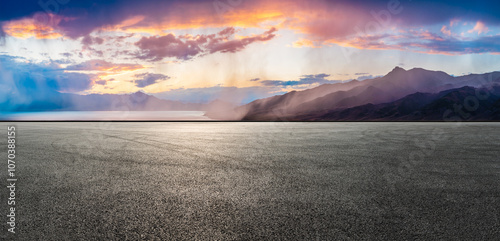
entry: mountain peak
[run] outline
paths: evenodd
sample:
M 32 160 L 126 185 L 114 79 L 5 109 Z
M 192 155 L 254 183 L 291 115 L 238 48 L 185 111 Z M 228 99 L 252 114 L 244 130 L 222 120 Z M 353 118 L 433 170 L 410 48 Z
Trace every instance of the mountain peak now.
M 388 74 L 393 73 L 406 72 L 406 70 L 398 66 L 397 66 Z
M 407 71 L 404 69 L 398 66 L 397 65 L 394 69 L 389 72 L 386 76 L 396 78 L 400 77 L 401 75 L 406 73 Z
M 149 96 L 147 94 L 141 91 L 137 91 L 137 92 L 131 94 L 131 95 L 138 96 Z

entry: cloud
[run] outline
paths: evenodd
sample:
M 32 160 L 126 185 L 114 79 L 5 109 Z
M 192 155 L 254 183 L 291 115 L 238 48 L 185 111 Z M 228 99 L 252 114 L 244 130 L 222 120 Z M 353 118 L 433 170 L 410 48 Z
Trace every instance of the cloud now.
M 74 55 L 68 52 L 66 52 L 64 53 L 59 54 L 64 57 L 69 58 L 73 56 Z
M 265 86 L 278 86 L 282 87 L 291 86 L 301 85 L 300 81 L 296 81 L 290 80 L 290 81 L 272 80 L 264 80 L 260 82 Z
M 160 36 L 144 37 L 134 44 L 141 49 L 140 53 L 136 56 L 140 59 L 148 60 L 153 61 L 159 61 L 163 59 L 168 57 L 172 57 L 185 60 L 189 59 L 197 55 L 202 52 L 200 44 L 207 41 L 206 37 L 202 36 L 195 40 L 183 40 L 182 38 L 178 38 L 172 34 L 169 34 L 165 36 Z
M 379 77 L 383 77 L 379 75 L 378 76 L 368 75 L 362 75 L 364 76 L 360 76 L 356 78 L 356 79 L 360 81 L 368 79 L 373 79 Z
M 0 23 L 0 46 L 6 45 L 5 44 L 5 40 L 6 34 L 4 30 L 3 29 L 3 25 L 4 24 Z
M 66 73 L 60 72 L 53 75 L 46 75 L 44 76 L 49 84 L 53 81 L 49 78 L 53 78 L 57 83 L 54 83 L 55 90 L 61 92 L 68 92 L 73 93 L 83 91 L 89 89 L 93 81 L 91 80 L 96 76 L 87 74 L 75 73 Z
M 233 53 L 244 49 L 248 45 L 254 42 L 259 42 L 257 41 L 263 42 L 268 41 L 272 39 L 277 35 L 273 34 L 278 30 L 274 27 L 267 31 L 262 34 L 250 37 L 244 37 L 240 39 L 227 40 L 225 35 L 221 35 L 222 32 L 228 30 L 232 30 L 231 35 L 228 36 L 234 35 L 234 28 L 230 27 L 218 34 L 223 37 L 209 38 L 209 42 L 206 46 L 210 53 L 221 52 L 225 53 L 228 52 Z
M 199 42 L 195 39 L 188 39 L 175 36 L 154 36 L 164 34 L 164 30 L 194 29 L 231 27 L 268 29 L 272 26 L 277 26 L 281 29 L 290 29 L 301 35 L 298 41 L 290 44 L 295 47 L 309 47 L 314 48 L 336 44 L 345 47 L 376 49 L 401 49 L 401 41 L 386 41 L 382 43 L 361 39 L 364 43 L 358 43 L 357 38 L 384 34 L 395 35 L 393 31 L 411 29 L 430 28 L 434 26 L 444 26 L 432 32 L 423 34 L 416 40 L 453 36 L 450 29 L 459 21 L 467 21 L 476 23 L 469 33 L 485 34 L 500 25 L 500 16 L 494 11 L 500 7 L 500 2 L 489 2 L 487 6 L 470 1 L 454 1 L 450 0 L 432 1 L 401 1 L 339 0 L 335 1 L 313 0 L 268 1 L 264 0 L 246 1 L 227 11 L 217 11 L 212 0 L 180 1 L 168 1 L 147 0 L 143 1 L 116 1 L 97 3 L 93 1 L 70 1 L 65 4 L 58 4 L 57 13 L 38 13 L 40 6 L 33 8 L 33 4 L 5 3 L 0 18 L 5 34 L 20 38 L 38 38 L 51 39 L 63 36 L 75 39 L 83 37 L 82 44 L 89 47 L 100 40 L 87 37 L 92 33 L 115 31 L 141 34 L 148 33 L 154 35 L 137 43 L 140 51 L 137 56 L 143 59 L 154 61 L 169 57 L 185 60 L 204 54 L 219 52 L 236 52 L 257 41 L 267 41 L 275 36 L 273 32 L 265 33 L 258 36 L 249 36 L 242 39 L 226 38 L 222 36 L 234 36 L 234 29 L 228 28 L 215 35 L 201 35 L 199 41 L 206 38 L 207 42 Z M 89 49 L 94 54 L 103 56 L 103 51 Z M 45 16 L 46 20 L 42 21 L 35 19 L 45 19 L 35 16 Z M 411 51 L 424 51 L 410 48 Z
M 63 36 L 60 31 L 56 29 L 58 24 L 66 18 L 59 16 L 53 15 L 49 15 L 51 20 L 52 21 L 42 22 L 37 21 L 35 17 L 28 17 L 5 22 L 2 24 L 2 28 L 5 33 L 6 34 L 13 37 L 25 39 L 27 38 L 48 39 L 55 39 Z
M 330 40 L 348 36 L 357 32 L 356 27 L 364 31 L 368 25 L 384 21 L 385 17 L 390 16 L 387 26 L 395 24 L 402 28 L 420 26 L 428 26 L 448 22 L 458 18 L 473 21 L 480 19 L 486 24 L 500 24 L 500 18 L 495 10 L 500 7 L 500 3 L 493 1 L 481 4 L 473 1 L 451 0 L 432 1 L 428 0 L 417 1 L 383 0 L 378 1 L 368 0 L 338 0 L 334 1 L 314 0 L 305 1 L 301 0 L 277 1 L 260 0 L 248 1 L 233 6 L 234 1 L 229 1 L 230 11 L 221 11 L 216 8 L 213 0 L 179 1 L 161 1 L 155 0 L 133 1 L 74 1 L 59 5 L 57 1 L 41 1 L 45 3 L 55 2 L 57 6 L 56 11 L 58 15 L 66 18 L 53 26 L 59 33 L 72 38 L 82 37 L 99 30 L 114 31 L 125 31 L 139 33 L 153 33 L 157 34 L 163 30 L 186 29 L 205 27 L 222 27 L 226 26 L 243 27 L 260 27 L 265 25 L 266 21 L 278 21 L 282 24 L 310 35 L 310 40 Z M 28 0 L 6 2 L 2 5 L 0 17 L 0 21 L 11 21 L 33 16 L 46 8 L 46 4 L 34 4 Z M 401 11 L 396 14 L 384 15 L 392 8 L 401 7 Z M 48 19 L 52 18 L 55 13 L 51 14 Z
M 276 28 L 272 28 L 259 35 L 234 39 L 234 35 L 236 31 L 233 27 L 229 27 L 216 34 L 189 36 L 191 35 L 176 36 L 172 34 L 162 36 L 143 37 L 137 42 L 135 44 L 141 51 L 135 56 L 140 59 L 152 61 L 159 61 L 165 58 L 176 58 L 180 60 L 187 60 L 199 55 L 206 54 L 210 54 L 218 52 L 226 53 L 227 52 L 234 53 L 242 50 L 248 45 L 255 42 L 261 42 L 268 41 L 275 37 Z
M 437 25 L 445 23 L 455 24 L 460 19 L 464 21 L 478 21 L 498 26 L 500 22 L 500 16 L 488 8 L 495 7 L 500 7 L 500 3 L 488 3 L 488 7 L 473 2 L 444 0 L 438 1 L 402 1 L 398 0 L 388 1 L 319 1 L 308 1 L 308 5 L 286 16 L 293 16 L 297 21 L 288 21 L 289 27 L 307 35 L 307 40 L 316 41 L 322 41 L 326 43 L 339 42 L 345 39 L 357 36 L 375 34 L 396 28 L 403 30 Z M 289 12 L 291 7 L 282 9 Z M 307 14 L 308 11 L 314 12 L 314 15 Z
M 440 32 L 446 36 L 455 36 L 455 34 L 450 31 L 452 30 L 445 25 L 444 24 L 440 30 Z M 453 24 L 450 24 L 450 27 L 454 25 L 455 23 L 454 21 Z
M 134 81 L 137 87 L 142 88 L 152 85 L 156 83 L 161 80 L 167 80 L 171 78 L 171 77 L 161 74 L 145 73 L 141 73 L 143 74 L 139 74 L 135 75 L 136 78 L 140 78 Z
M 421 42 L 412 42 L 408 41 L 399 43 L 398 47 L 405 49 L 409 49 L 413 51 L 431 54 L 458 55 L 465 54 L 492 53 L 496 54 L 500 53 L 500 35 L 495 36 L 486 36 L 475 39 L 469 40 L 464 40 L 453 38 L 442 40 L 429 40 Z
M 70 1 L 66 4 L 59 4 L 56 13 L 40 13 L 40 6 L 33 8 L 33 4 L 5 3 L 0 16 L 0 43 L 4 34 L 18 38 L 54 39 L 62 36 L 80 40 L 85 50 L 96 56 L 104 56 L 105 51 L 92 48 L 94 44 L 102 44 L 105 39 L 91 36 L 111 31 L 134 33 L 138 35 L 146 33 L 150 34 L 135 43 L 139 50 L 135 52 L 131 50 L 128 54 L 143 60 L 158 61 L 167 58 L 186 60 L 212 53 L 234 53 L 242 50 L 252 43 L 269 41 L 275 37 L 276 31 L 271 26 L 294 31 L 299 41 L 287 43 L 294 47 L 311 48 L 336 45 L 364 49 L 395 50 L 445 54 L 492 53 L 496 46 L 482 47 L 471 47 L 467 45 L 479 44 L 486 39 L 468 39 L 453 35 L 459 21 L 475 23 L 474 28 L 462 31 L 465 33 L 481 35 L 495 33 L 500 25 L 500 16 L 494 10 L 500 8 L 500 2 L 489 2 L 487 6 L 469 1 L 454 1 L 450 0 L 432 1 L 400 1 L 339 0 L 335 1 L 313 0 L 268 1 L 262 0 L 246 1 L 228 11 L 216 11 L 212 0 L 181 1 L 166 1 L 146 0 L 144 1 L 113 1 L 109 2 L 81 1 Z M 199 29 L 224 28 L 220 33 L 198 35 L 191 38 L 186 36 L 164 35 L 166 31 Z M 437 40 L 454 44 L 450 47 L 464 46 L 463 51 L 445 53 L 439 50 L 445 48 L 429 46 Z M 236 36 L 236 28 L 250 28 L 262 29 L 262 34 L 240 38 Z M 398 34 L 398 31 L 421 28 L 430 30 L 417 33 Z M 442 26 L 439 30 L 434 27 Z M 22 8 L 18 5 L 27 5 Z
M 474 33 L 474 32 L 478 33 L 478 35 L 483 33 L 487 33 L 489 31 L 488 27 L 486 27 L 484 23 L 480 21 L 477 21 L 476 24 L 473 29 L 469 30 L 468 33 Z
M 104 39 L 100 37 L 93 37 L 89 35 L 87 35 L 83 37 L 81 41 L 82 45 L 82 52 L 87 51 L 89 51 L 89 55 L 96 55 L 100 57 L 104 56 L 104 52 L 100 50 L 95 49 L 93 46 L 94 45 L 100 45 L 104 43 Z
M 254 87 L 232 87 L 212 86 L 214 87 L 200 88 L 182 88 L 154 94 L 153 95 L 159 98 L 178 101 L 196 103 L 208 103 L 217 99 L 236 104 L 245 104 L 257 99 L 266 98 L 278 94 L 285 94 L 279 88 L 275 87 L 256 86 Z
M 320 48 L 321 46 L 321 44 L 317 42 L 319 41 L 314 41 L 307 39 L 303 39 L 303 38 L 293 43 L 292 46 L 296 48 L 308 47 L 311 48 Z
M 98 80 L 94 82 L 96 83 L 94 84 L 100 85 L 104 85 L 108 82 L 105 80 Z
M 492 36 L 483 36 L 475 39 L 455 36 L 442 37 L 427 31 L 408 31 L 399 35 L 382 34 L 365 36 L 358 36 L 343 41 L 343 45 L 360 49 L 393 50 L 409 51 L 421 53 L 433 54 L 456 55 L 482 53 L 500 53 L 500 42 L 498 42 L 500 35 Z
M 75 65 L 68 66 L 65 70 L 80 71 L 103 71 L 116 73 L 117 72 L 130 71 L 142 69 L 144 68 L 142 65 L 138 64 L 118 64 L 107 62 L 108 61 L 94 59 L 94 60 L 85 61 L 85 62 Z
M 87 35 L 83 37 L 81 43 L 85 46 L 89 46 L 95 44 L 102 44 L 104 41 L 104 39 L 99 37 L 93 37 L 89 35 Z
M 253 79 L 248 80 L 253 82 L 257 81 L 260 81 L 260 78 L 255 78 Z
M 59 93 L 67 92 L 74 93 L 87 90 L 91 87 L 93 80 L 96 76 L 91 74 L 71 73 L 66 73 L 56 65 L 52 63 L 43 63 L 39 64 L 31 63 L 21 58 L 4 55 L 0 55 L 0 97 L 0 110 L 7 110 L 14 109 L 18 106 L 27 106 L 32 104 L 43 105 L 43 103 L 54 103 L 49 100 L 60 97 Z M 37 108 L 42 106 L 34 106 Z
M 370 73 L 355 73 L 356 76 L 363 75 L 367 75 Z
M 73 72 L 70 71 L 104 71 L 119 72 L 123 71 L 143 68 L 142 66 L 130 64 L 115 64 L 104 61 L 96 60 L 87 61 L 81 64 L 70 66 L 67 68 L 62 68 L 58 61 L 53 61 L 33 62 L 21 57 L 17 57 L 5 55 L 0 55 L 0 110 L 16 110 L 18 107 L 22 109 L 28 106 L 32 109 L 47 109 L 45 108 L 56 109 L 60 107 L 52 105 L 62 104 L 62 97 L 61 93 L 79 93 L 90 90 L 93 85 L 105 85 L 106 81 L 98 78 L 100 74 Z M 161 79 L 165 77 L 149 76 L 144 75 L 143 77 L 146 82 L 153 78 Z
M 309 85 L 318 84 L 333 83 L 337 83 L 341 81 L 329 80 L 325 79 L 331 75 L 326 74 L 322 73 L 324 74 L 308 75 L 304 75 L 299 78 L 299 80 L 291 80 L 287 81 L 277 80 L 264 80 L 259 83 L 261 83 L 265 86 L 275 86 L 286 87 L 290 86 Z

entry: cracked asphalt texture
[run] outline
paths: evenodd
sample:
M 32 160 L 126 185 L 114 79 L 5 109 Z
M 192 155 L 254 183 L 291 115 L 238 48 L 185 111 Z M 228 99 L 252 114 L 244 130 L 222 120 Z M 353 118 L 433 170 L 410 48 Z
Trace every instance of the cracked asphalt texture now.
M 500 233 L 500 123 L 220 123 L 216 122 L 196 123 L 169 122 L 165 123 L 123 123 L 93 122 L 89 123 L 13 123 L 17 128 L 17 235 L 7 234 L 5 221 L 0 235 L 1 240 L 498 240 Z M 4 133 L 0 139 L 0 153 L 6 153 L 6 128 L 12 123 L 0 123 Z M 8 189 L 1 191 L 1 210 L 6 221 L 7 212 L 6 197 Z M 6 161 L 1 167 L 0 179 L 6 184 Z

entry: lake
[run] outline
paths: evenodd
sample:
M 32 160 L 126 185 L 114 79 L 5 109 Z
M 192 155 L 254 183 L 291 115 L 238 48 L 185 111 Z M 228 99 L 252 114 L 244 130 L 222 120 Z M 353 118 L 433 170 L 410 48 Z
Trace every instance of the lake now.
M 194 120 L 198 121 L 205 120 L 209 120 L 211 119 L 203 115 L 206 113 L 203 111 L 52 111 L 50 112 L 0 112 L 0 120 L 26 120 L 31 121 L 35 120 L 46 121 L 64 121 L 77 120 L 81 121 L 120 120 L 169 120 L 176 121 L 181 120 L 190 121 Z
M 17 123 L 17 153 L 18 240 L 293 240 L 490 240 L 498 238 L 500 227 L 500 123 L 222 123 L 218 122 L 116 123 L 103 122 L 79 123 L 31 123 Z M 8 123 L 0 123 L 2 131 L 0 153 L 6 153 L 6 131 Z M 5 220 L 8 189 L 1 191 L 2 214 Z M 7 171 L 1 171 L 0 179 L 6 180 Z

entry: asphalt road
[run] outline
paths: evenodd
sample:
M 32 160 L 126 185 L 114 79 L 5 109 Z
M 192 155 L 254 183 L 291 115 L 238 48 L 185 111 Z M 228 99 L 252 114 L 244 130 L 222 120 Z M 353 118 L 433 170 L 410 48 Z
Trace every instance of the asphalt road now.
M 472 123 L 459 125 L 451 123 L 95 123 L 17 123 L 16 174 L 18 178 L 16 193 L 16 234 L 7 234 L 7 188 L 0 192 L 3 229 L 0 233 L 1 240 L 499 240 L 500 232 L 500 123 Z M 8 123 L 0 123 L 0 153 L 6 153 L 6 131 Z M 6 186 L 6 161 L 1 161 L 0 181 Z

